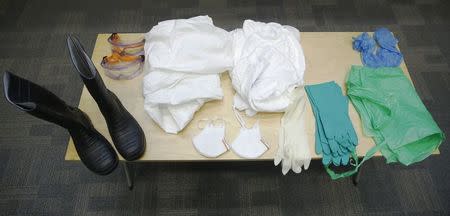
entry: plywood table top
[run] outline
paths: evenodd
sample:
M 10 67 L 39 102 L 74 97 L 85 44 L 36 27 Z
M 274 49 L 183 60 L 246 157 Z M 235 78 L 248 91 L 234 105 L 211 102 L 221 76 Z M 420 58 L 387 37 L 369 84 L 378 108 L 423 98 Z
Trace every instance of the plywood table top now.
M 226 139 L 230 144 L 237 135 L 240 127 L 233 114 L 232 106 L 234 91 L 227 73 L 221 74 L 221 83 L 224 94 L 223 100 L 207 102 L 195 115 L 193 119 L 182 132 L 176 135 L 165 133 L 150 117 L 144 110 L 144 101 L 142 87 L 143 74 L 131 80 L 113 80 L 106 76 L 100 64 L 103 56 L 110 55 L 111 51 L 107 39 L 110 34 L 99 34 L 93 52 L 92 59 L 107 87 L 116 94 L 123 104 L 136 119 L 144 130 L 147 141 L 147 148 L 145 153 L 138 161 L 212 161 L 235 160 L 247 160 L 239 157 L 231 151 L 213 159 L 204 157 L 197 152 L 192 144 L 192 137 L 201 131 L 197 128 L 197 120 L 220 117 L 226 121 Z M 345 78 L 352 65 L 361 65 L 360 54 L 352 49 L 352 37 L 357 36 L 360 32 L 301 32 L 301 42 L 306 59 L 305 84 L 316 84 L 333 80 L 345 90 Z M 272 160 L 278 147 L 278 134 L 282 113 L 259 113 L 253 117 L 244 117 L 249 127 L 259 119 L 262 136 L 270 146 L 269 150 L 256 160 Z M 112 143 L 105 121 L 97 105 L 84 86 L 78 107 L 89 115 L 95 128 L 101 133 Z M 357 151 L 358 156 L 364 156 L 367 151 L 375 145 L 373 139 L 362 134 L 361 121 L 351 102 L 349 108 L 349 114 L 359 140 Z M 309 101 L 306 106 L 306 115 L 307 133 L 313 160 L 321 157 L 315 153 L 314 141 L 315 121 Z M 72 140 L 70 138 L 65 156 L 65 160 L 79 160 Z M 400 65 L 407 77 L 411 78 L 404 62 Z M 126 34 L 131 37 L 142 37 L 144 34 Z

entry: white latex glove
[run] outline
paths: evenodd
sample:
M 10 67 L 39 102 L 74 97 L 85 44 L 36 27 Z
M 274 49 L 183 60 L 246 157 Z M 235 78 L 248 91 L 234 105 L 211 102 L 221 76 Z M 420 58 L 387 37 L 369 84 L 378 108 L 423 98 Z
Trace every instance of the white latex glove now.
M 303 87 L 299 87 L 292 92 L 292 100 L 281 120 L 281 125 L 279 135 L 279 143 L 278 150 L 274 158 L 274 163 L 276 167 L 282 160 L 282 172 L 284 175 L 288 173 L 290 169 L 299 174 L 302 170 L 302 165 L 304 170 L 308 169 L 311 160 L 311 156 L 308 144 L 305 122 L 305 113 L 306 95 Z

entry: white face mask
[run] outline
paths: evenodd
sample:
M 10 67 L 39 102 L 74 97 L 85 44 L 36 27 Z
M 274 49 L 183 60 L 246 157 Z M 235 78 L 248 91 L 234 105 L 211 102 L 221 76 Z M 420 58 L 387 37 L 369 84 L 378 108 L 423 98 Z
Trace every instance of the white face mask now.
M 263 140 L 260 133 L 259 126 L 259 121 L 251 128 L 246 128 L 245 123 L 242 118 L 236 110 L 234 110 L 235 115 L 237 119 L 241 125 L 240 133 L 231 145 L 231 149 L 232 149 L 234 153 L 243 158 L 252 159 L 260 157 L 263 154 L 270 148 Z
M 214 158 L 219 156 L 226 152 L 229 148 L 225 140 L 225 124 L 217 126 L 212 123 L 208 123 L 202 131 L 192 139 L 195 148 L 202 156 Z

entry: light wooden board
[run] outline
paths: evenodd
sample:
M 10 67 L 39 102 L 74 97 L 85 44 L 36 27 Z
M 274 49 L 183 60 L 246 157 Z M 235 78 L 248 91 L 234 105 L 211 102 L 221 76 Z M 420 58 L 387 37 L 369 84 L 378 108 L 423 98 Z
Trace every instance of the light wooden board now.
M 167 134 L 155 124 L 143 108 L 144 99 L 142 93 L 142 81 L 145 73 L 132 80 L 114 80 L 107 77 L 100 65 L 103 56 L 110 55 L 110 47 L 107 41 L 109 34 L 99 34 L 97 39 L 92 58 L 107 87 L 117 95 L 127 109 L 137 120 L 144 130 L 147 140 L 147 148 L 145 154 L 138 161 L 191 161 L 244 160 L 230 151 L 215 159 L 206 158 L 197 153 L 192 144 L 191 138 L 201 131 L 196 127 L 199 119 L 220 117 L 226 121 L 226 139 L 230 144 L 239 132 L 239 125 L 232 112 L 232 101 L 234 93 L 227 73 L 221 74 L 221 81 L 224 94 L 224 100 L 208 102 L 196 113 L 194 118 L 183 131 L 176 135 Z M 302 32 L 301 37 L 301 43 L 303 47 L 306 59 L 305 84 L 315 84 L 334 80 L 345 90 L 344 82 L 351 65 L 361 65 L 360 54 L 352 49 L 352 37 L 357 36 L 359 32 Z M 259 118 L 261 131 L 264 138 L 270 146 L 269 150 L 257 160 L 272 160 L 276 151 L 278 143 L 278 132 L 282 113 L 259 113 L 255 117 L 245 118 L 249 127 Z M 78 107 L 89 115 L 96 129 L 101 133 L 111 142 L 105 121 L 89 92 L 84 87 Z M 362 134 L 361 121 L 354 107 L 350 105 L 349 114 L 359 139 L 357 150 L 358 156 L 363 156 L 374 144 L 372 139 Z M 320 158 L 314 151 L 314 141 L 315 121 L 309 101 L 306 106 L 306 115 L 307 133 L 313 158 Z M 65 158 L 67 160 L 80 160 L 70 138 Z M 409 79 L 410 77 L 406 65 L 402 62 L 401 67 Z M 143 34 L 126 34 L 130 37 L 142 37 Z

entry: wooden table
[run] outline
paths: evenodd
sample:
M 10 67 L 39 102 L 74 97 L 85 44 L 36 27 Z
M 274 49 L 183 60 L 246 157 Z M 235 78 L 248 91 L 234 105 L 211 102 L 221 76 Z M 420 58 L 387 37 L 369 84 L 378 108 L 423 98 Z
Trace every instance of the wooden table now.
M 99 34 L 93 52 L 92 59 L 104 81 L 107 87 L 119 97 L 123 104 L 142 126 L 147 138 L 147 148 L 145 154 L 137 161 L 236 161 L 249 160 L 240 158 L 231 151 L 229 151 L 218 158 L 207 158 L 197 153 L 192 144 L 191 138 L 201 131 L 196 127 L 199 119 L 220 117 L 226 121 L 226 140 L 231 143 L 236 136 L 240 127 L 232 112 L 232 101 L 234 93 L 227 73 L 221 74 L 221 82 L 224 94 L 223 100 L 208 102 L 196 113 L 194 118 L 183 131 L 176 135 L 166 133 L 148 116 L 143 107 L 144 99 L 142 93 L 142 81 L 145 73 L 132 80 L 114 80 L 104 75 L 104 71 L 100 65 L 103 56 L 110 55 L 110 47 L 107 41 L 109 34 Z M 301 42 L 306 59 L 305 84 L 315 84 L 334 80 L 345 90 L 345 78 L 352 65 L 361 65 L 360 54 L 352 49 L 352 37 L 357 36 L 360 32 L 302 32 L 301 37 Z M 277 149 L 278 143 L 278 135 L 281 113 L 259 113 L 254 117 L 246 119 L 247 125 L 251 125 L 258 119 L 260 120 L 261 132 L 264 138 L 269 143 L 270 148 L 266 153 L 256 160 L 272 160 Z M 111 142 L 105 121 L 98 107 L 86 88 L 83 88 L 79 108 L 88 114 L 97 130 L 101 133 Z M 350 105 L 349 114 L 359 139 L 357 150 L 358 156 L 364 156 L 368 149 L 374 146 L 374 141 L 362 133 L 361 121 L 354 107 Z M 307 134 L 313 159 L 319 159 L 320 155 L 315 154 L 314 141 L 315 121 L 311 107 L 308 102 L 306 109 Z M 79 160 L 71 138 L 65 156 L 65 160 Z M 407 77 L 411 78 L 407 68 L 403 61 L 401 67 Z M 143 37 L 143 34 L 127 34 L 131 37 Z

